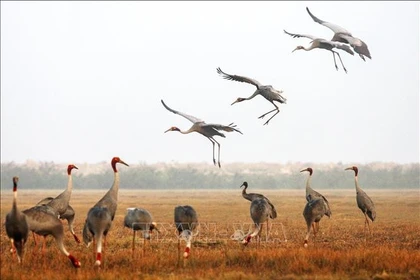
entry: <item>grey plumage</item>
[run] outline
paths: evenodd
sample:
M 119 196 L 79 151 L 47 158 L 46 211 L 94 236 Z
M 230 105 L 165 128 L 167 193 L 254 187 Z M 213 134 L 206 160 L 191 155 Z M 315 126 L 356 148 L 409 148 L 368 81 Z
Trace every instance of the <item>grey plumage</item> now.
M 243 76 L 235 75 L 231 75 L 226 73 L 221 70 L 221 68 L 217 68 L 217 73 L 221 75 L 225 79 L 240 82 L 244 82 L 253 85 L 257 88 L 253 94 L 247 98 L 242 98 L 240 97 L 235 101 L 230 105 L 232 105 L 236 103 L 251 99 L 258 95 L 262 96 L 272 104 L 276 108 L 262 115 L 257 118 L 264 118 L 268 114 L 276 111 L 263 125 L 267 125 L 272 118 L 280 112 L 279 107 L 273 102 L 275 101 L 281 104 L 286 104 L 287 99 L 282 96 L 283 91 L 275 89 L 270 85 L 263 85 L 257 81 L 253 79 Z
M 307 168 L 300 171 L 301 172 L 305 172 L 305 171 L 309 172 L 309 175 L 306 184 L 306 190 L 305 188 L 306 195 L 306 199 L 308 202 L 316 198 L 322 198 L 324 201 L 326 205 L 326 210 L 325 215 L 328 215 L 326 216 L 331 217 L 332 213 L 330 208 L 329 203 L 325 196 L 311 188 L 310 185 L 311 177 L 312 179 L 313 169 L 310 167 Z
M 314 21 L 330 29 L 335 33 L 331 41 L 335 41 L 349 44 L 360 57 L 365 61 L 364 55 L 370 59 L 371 59 L 371 55 L 369 50 L 367 44 L 360 39 L 353 36 L 350 32 L 343 28 L 335 24 L 324 21 L 314 16 L 306 6 L 306 8 L 308 13 Z
M 369 231 L 370 233 L 371 231 L 370 224 L 368 218 L 369 217 L 373 223 L 376 217 L 376 212 L 374 204 L 372 200 L 360 187 L 358 181 L 358 169 L 356 166 L 352 166 L 345 169 L 346 170 L 353 170 L 355 173 L 355 177 L 356 197 L 357 205 L 364 215 L 365 217 L 365 229 L 367 224 Z
M 153 221 L 153 217 L 146 209 L 140 208 L 127 208 L 126 214 L 124 218 L 124 226 L 133 230 L 132 250 L 134 250 L 135 244 L 135 232 L 139 230 L 141 231 L 143 235 L 144 241 L 150 239 L 150 234 L 154 228 L 157 230 L 157 224 Z
M 216 166 L 215 153 L 215 142 L 218 146 L 218 162 L 219 168 L 221 167 L 220 160 L 220 144 L 212 137 L 215 136 L 225 137 L 225 135 L 218 130 L 221 130 L 231 132 L 235 131 L 241 134 L 243 133 L 240 130 L 236 129 L 236 125 L 232 123 L 228 125 L 212 124 L 206 124 L 203 120 L 170 108 L 165 104 L 163 100 L 160 101 L 166 109 L 171 112 L 178 115 L 182 116 L 192 122 L 194 124 L 186 131 L 182 131 L 177 127 L 172 127 L 165 131 L 165 133 L 169 131 L 178 131 L 183 134 L 187 134 L 192 132 L 196 132 L 201 134 L 211 141 L 213 146 L 213 162 Z
M 262 224 L 266 222 L 270 216 L 271 212 L 272 212 L 271 207 L 265 198 L 257 198 L 253 200 L 252 201 L 250 207 L 250 215 L 255 227 L 254 231 L 246 237 L 243 241 L 244 245 L 246 245 L 250 242 L 251 238 L 259 234 L 261 230 Z
M 79 243 L 81 242 L 79 238 L 76 234 L 74 230 L 74 225 L 73 227 L 75 216 L 75 212 L 72 206 L 69 204 L 66 210 L 63 214 L 59 215 L 59 218 L 62 220 L 67 220 L 68 226 L 70 231 L 74 238 L 77 243 Z M 37 203 L 36 205 L 44 205 L 48 204 L 52 199 L 53 201 L 53 197 L 47 197 Z
M 285 30 L 284 31 L 285 33 L 293 37 L 294 38 L 300 38 L 302 37 L 311 39 L 311 45 L 307 48 L 306 48 L 302 46 L 297 46 L 292 52 L 303 49 L 304 50 L 309 51 L 316 48 L 323 49 L 327 50 L 332 52 L 335 66 L 336 70 L 338 70 L 338 67 L 336 63 L 335 55 L 337 55 L 339 58 L 344 71 L 347 73 L 347 70 L 344 65 L 341 58 L 340 54 L 336 51 L 333 49 L 339 49 L 343 50 L 352 55 L 354 55 L 354 53 L 351 49 L 350 47 L 343 43 L 328 40 L 321 38 L 316 37 L 311 35 L 297 34 L 290 33 Z
M 54 209 L 58 214 L 60 219 L 66 219 L 68 223 L 69 229 L 73 236 L 76 242 L 80 243 L 80 239 L 78 237 L 75 233 L 74 229 L 73 224 L 75 217 L 75 212 L 73 208 L 69 204 L 73 187 L 71 171 L 74 169 L 79 169 L 75 165 L 71 164 L 67 168 L 68 182 L 66 190 L 65 190 L 55 198 L 51 197 L 45 198 L 36 204 L 39 205 L 46 204 Z
M 267 200 L 267 202 L 270 206 L 271 210 L 270 217 L 271 219 L 275 219 L 277 216 L 277 212 L 274 205 L 271 202 L 268 198 L 261 194 L 253 193 L 247 193 L 246 191 L 248 187 L 248 183 L 247 182 L 243 182 L 243 184 L 239 187 L 244 187 L 242 191 L 242 196 L 246 199 L 252 202 L 255 199 L 261 198 Z
M 116 164 L 119 163 L 129 166 L 118 157 L 114 157 L 111 161 L 111 166 L 114 172 L 114 182 L 112 186 L 106 194 L 88 211 L 83 230 L 83 240 L 86 245 L 89 246 L 93 239 L 96 243 L 96 257 L 95 266 L 100 266 L 102 259 L 102 239 L 106 244 L 106 236 L 110 228 L 117 209 L 119 185 L 120 185 L 120 179 Z
M 29 227 L 31 231 L 38 235 L 45 236 L 52 235 L 55 240 L 60 251 L 67 256 L 73 265 L 73 266 L 77 268 L 81 265 L 79 261 L 66 250 L 63 243 L 64 235 L 64 229 L 62 224 L 58 217 L 57 212 L 51 207 L 47 205 L 38 205 L 31 208 L 25 210 L 22 212 L 26 215 Z
M 24 247 L 26 243 L 29 231 L 29 228 L 26 217 L 17 207 L 17 197 L 18 177 L 13 177 L 13 191 L 14 197 L 11 211 L 6 215 L 5 224 L 6 233 L 10 240 L 12 246 L 12 250 L 16 249 L 18 261 L 20 264 L 23 260 L 24 251 Z
M 316 199 L 312 199 L 306 203 L 303 213 L 307 226 L 307 233 L 305 237 L 304 244 L 305 247 L 307 247 L 311 226 L 313 229 L 314 236 L 315 236 L 319 229 L 319 223 L 322 218 L 326 212 L 327 210 L 326 204 L 324 200 L 321 198 L 314 198 Z
M 188 258 L 190 254 L 191 243 L 193 234 L 193 232 L 196 228 L 198 223 L 198 217 L 196 212 L 194 208 L 188 204 L 184 206 L 176 206 L 174 209 L 174 221 L 176 228 L 178 232 L 179 238 L 184 238 L 187 244 L 183 254 L 184 258 Z M 179 257 L 180 245 L 180 239 L 178 239 L 178 255 Z

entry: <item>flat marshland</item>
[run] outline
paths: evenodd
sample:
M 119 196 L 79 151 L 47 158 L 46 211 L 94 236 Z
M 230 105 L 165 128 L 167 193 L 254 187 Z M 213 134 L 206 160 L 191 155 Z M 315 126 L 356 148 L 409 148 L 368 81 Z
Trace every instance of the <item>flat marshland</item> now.
M 266 229 L 264 225 L 260 245 L 254 237 L 246 247 L 231 238 L 235 231 L 241 230 L 246 233 L 252 226 L 249 211 L 250 202 L 241 197 L 241 189 L 235 190 L 193 190 L 131 191 L 120 189 L 117 213 L 108 236 L 103 255 L 103 268 L 95 269 L 93 248 L 75 242 L 67 227 L 67 221 L 63 221 L 65 233 L 65 248 L 83 264 L 80 269 L 73 268 L 70 262 L 58 249 L 52 237 L 47 237 L 47 245 L 44 255 L 41 249 L 42 238 L 38 237 L 39 242 L 36 247 L 31 233 L 28 239 L 23 264 L 19 267 L 16 257 L 10 253 L 10 243 L 5 232 L 4 223 L 6 214 L 10 211 L 12 202 L 12 190 L 2 188 L 1 196 L 1 279 L 221 279 L 420 279 L 420 199 L 418 190 L 365 190 L 375 203 L 377 215 L 371 236 L 364 228 L 364 216 L 357 207 L 354 190 L 318 190 L 328 198 L 332 212 L 332 218 L 324 216 L 320 223 L 320 231 L 315 238 L 311 232 L 308 249 L 303 247 L 306 226 L 302 213 L 306 203 L 304 190 L 263 190 L 253 189 L 248 192 L 264 193 L 272 202 L 278 211 L 277 219 L 270 220 L 271 229 L 268 241 L 265 240 Z M 178 261 L 177 241 L 173 219 L 174 206 L 187 204 L 193 206 L 199 215 L 199 225 L 193 240 L 190 259 Z M 132 255 L 132 231 L 122 226 L 127 207 L 141 207 L 147 209 L 158 223 L 159 233 L 154 232 L 150 241 L 145 243 L 137 232 L 135 251 Z M 76 212 L 75 231 L 82 240 L 82 229 L 87 212 L 108 190 L 82 191 L 75 189 L 70 202 Z M 63 190 L 18 190 L 18 206 L 20 210 L 29 208 L 45 197 L 58 195 Z M 283 228 L 288 241 L 284 240 Z M 185 242 L 181 241 L 182 250 Z

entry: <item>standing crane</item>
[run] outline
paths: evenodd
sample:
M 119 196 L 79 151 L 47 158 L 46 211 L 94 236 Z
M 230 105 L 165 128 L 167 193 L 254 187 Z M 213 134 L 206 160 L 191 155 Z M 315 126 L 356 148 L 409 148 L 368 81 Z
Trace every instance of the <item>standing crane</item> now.
M 29 231 L 29 228 L 26 217 L 17 207 L 17 197 L 18 177 L 13 177 L 13 193 L 14 197 L 11 211 L 6 215 L 5 224 L 6 233 L 9 238 L 11 242 L 13 253 L 16 249 L 18 261 L 20 264 L 23 260 L 24 251 L 24 247 L 26 243 Z
M 311 13 L 306 6 L 306 10 L 314 21 L 330 29 L 335 33 L 331 41 L 335 41 L 349 44 L 353 49 L 357 53 L 358 53 L 361 58 L 365 61 L 364 55 L 370 59 L 371 57 L 368 47 L 365 42 L 360 39 L 353 36 L 350 32 L 343 28 L 335 24 L 324 21 L 316 17 Z
M 239 97 L 236 101 L 234 101 L 231 105 L 247 100 L 253 99 L 255 96 L 260 95 L 262 96 L 272 104 L 276 108 L 258 117 L 260 119 L 264 118 L 266 115 L 276 111 L 263 125 L 267 125 L 272 118 L 280 112 L 279 107 L 273 102 L 276 101 L 282 104 L 286 104 L 287 99 L 282 96 L 283 91 L 275 89 L 270 85 L 263 85 L 257 81 L 253 79 L 244 76 L 232 75 L 226 73 L 222 71 L 220 67 L 217 69 L 217 73 L 221 75 L 225 79 L 240 82 L 244 82 L 253 85 L 257 88 L 255 92 L 250 96 L 246 98 Z
M 241 134 L 243 133 L 234 127 L 237 127 L 232 123 L 228 125 L 214 124 L 208 124 L 204 122 L 204 121 L 200 119 L 181 112 L 174 110 L 170 108 L 165 104 L 163 100 L 161 100 L 164 107 L 169 111 L 175 114 L 182 116 L 192 122 L 194 124 L 186 131 L 182 131 L 176 127 L 172 127 L 165 131 L 165 133 L 169 131 L 178 131 L 183 134 L 188 134 L 193 132 L 197 132 L 201 134 L 211 141 L 213 146 L 213 162 L 216 166 L 215 155 L 215 142 L 218 146 L 218 164 L 219 168 L 221 167 L 220 160 L 220 144 L 212 137 L 215 136 L 226 137 L 223 133 L 219 132 L 219 130 L 230 132 L 235 131 Z
M 313 232 L 315 237 L 319 229 L 319 223 L 322 218 L 326 212 L 327 210 L 327 205 L 324 199 L 320 197 L 309 200 L 305 206 L 303 213 L 307 226 L 307 233 L 305 237 L 304 243 L 304 247 L 308 247 L 308 241 L 310 233 L 311 227 L 313 228 Z
M 184 239 L 186 242 L 186 247 L 184 251 L 183 257 L 188 258 L 190 254 L 191 244 L 193 235 L 193 231 L 197 228 L 198 220 L 197 214 L 194 208 L 188 204 L 184 206 L 176 206 L 174 209 L 174 220 L 176 228 L 178 232 L 178 259 L 179 261 L 180 249 L 180 238 Z
M 251 202 L 250 209 L 250 214 L 255 226 L 255 227 L 254 231 L 250 234 L 243 240 L 243 244 L 246 245 L 250 242 L 251 238 L 255 236 L 260 235 L 262 224 L 267 221 L 272 211 L 270 206 L 266 199 L 262 198 L 256 198 Z
M 308 38 L 312 40 L 311 42 L 312 44 L 307 48 L 306 48 L 302 46 L 297 46 L 292 52 L 296 51 L 297 50 L 301 50 L 310 51 L 317 48 L 320 49 L 324 49 L 332 52 L 335 66 L 335 67 L 338 72 L 338 67 L 336 63 L 336 60 L 335 55 L 337 55 L 340 60 L 342 66 L 344 71 L 347 73 L 347 70 L 344 65 L 341 58 L 340 54 L 336 51 L 334 50 L 335 48 L 343 50 L 352 55 L 354 55 L 354 53 L 351 49 L 350 47 L 343 43 L 328 40 L 320 38 L 310 35 L 296 34 L 290 33 L 284 30 L 285 33 L 293 37 L 294 38 L 298 38 L 303 37 Z
M 88 211 L 83 230 L 83 240 L 88 248 L 93 239 L 96 244 L 96 257 L 95 266 L 101 266 L 102 256 L 102 240 L 104 240 L 104 248 L 106 244 L 106 236 L 110 228 L 116 212 L 118 199 L 118 194 L 120 182 L 120 178 L 116 166 L 117 162 L 124 165 L 129 166 L 117 156 L 111 159 L 111 165 L 114 172 L 114 181 L 112 186 L 106 194 Z
M 143 244 L 143 253 L 144 255 L 145 245 L 146 239 L 150 241 L 150 235 L 154 229 L 158 231 L 156 222 L 153 222 L 153 218 L 151 214 L 146 209 L 140 208 L 127 208 L 126 215 L 124 219 L 124 226 L 133 230 L 132 251 L 134 254 L 135 243 L 135 239 L 136 231 L 140 230 L 143 234 L 144 243 Z
M 74 231 L 73 225 L 75 214 L 74 210 L 69 204 L 73 187 L 71 171 L 74 169 L 79 169 L 75 165 L 71 164 L 67 166 L 68 181 L 67 188 L 60 194 L 57 197 L 53 198 L 48 197 L 40 201 L 37 205 L 47 204 L 55 210 L 58 214 L 60 219 L 65 219 L 68 221 L 69 229 L 77 243 L 80 243 L 80 239 L 77 236 Z
M 370 234 L 371 232 L 370 224 L 368 218 L 369 217 L 373 223 L 376 217 L 376 212 L 374 204 L 372 200 L 360 187 L 358 181 L 358 169 L 356 166 L 352 166 L 345 169 L 346 170 L 353 170 L 355 173 L 356 198 L 357 204 L 359 208 L 363 213 L 365 217 L 365 230 L 367 224 Z
M 316 198 L 321 198 L 325 201 L 326 207 L 327 211 L 326 209 L 325 215 L 328 215 L 326 216 L 331 217 L 332 214 L 329 205 L 329 203 L 325 196 L 324 196 L 310 187 L 310 182 L 312 177 L 313 171 L 314 170 L 310 167 L 307 168 L 300 171 L 301 172 L 305 172 L 305 171 L 309 172 L 309 175 L 306 184 L 306 199 L 308 202 Z
M 52 235 L 54 238 L 60 251 L 68 257 L 74 267 L 79 268 L 81 265 L 79 261 L 65 249 L 63 242 L 64 236 L 64 229 L 62 224 L 58 216 L 56 211 L 51 207 L 47 205 L 38 205 L 31 208 L 27 209 L 23 211 L 27 218 L 29 229 L 36 234 L 44 237 L 44 240 L 48 235 Z M 43 248 L 44 250 L 45 243 L 44 241 Z
M 246 199 L 252 202 L 253 200 L 258 199 L 265 199 L 269 205 L 270 207 L 270 215 L 269 215 L 271 219 L 275 219 L 277 216 L 277 212 L 274 206 L 268 198 L 261 194 L 253 193 L 246 193 L 246 189 L 248 188 L 248 184 L 247 182 L 243 182 L 243 183 L 240 187 L 244 186 L 244 188 L 242 192 L 242 196 Z M 266 228 L 266 242 L 268 239 L 269 224 L 268 226 L 269 221 L 268 218 L 266 222 L 267 223 Z

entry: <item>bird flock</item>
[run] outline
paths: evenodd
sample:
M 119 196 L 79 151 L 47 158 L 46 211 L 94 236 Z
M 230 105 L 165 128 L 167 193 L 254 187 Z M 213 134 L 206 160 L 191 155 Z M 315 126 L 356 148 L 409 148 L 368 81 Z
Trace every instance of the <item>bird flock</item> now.
M 347 30 L 335 24 L 321 20 L 313 15 L 307 7 L 307 12 L 314 21 L 330 29 L 334 32 L 333 38 L 329 40 L 310 35 L 290 33 L 284 30 L 285 34 L 289 35 L 294 38 L 306 38 L 311 39 L 311 45 L 307 48 L 303 46 L 297 46 L 292 52 L 299 50 L 309 51 L 317 48 L 331 51 L 334 61 L 335 68 L 339 70 L 336 61 L 336 56 L 338 57 L 342 66 L 344 71 L 348 73 L 338 50 L 342 50 L 352 55 L 356 52 L 365 61 L 365 57 L 371 58 L 370 52 L 366 44 L 360 39 L 354 36 Z M 170 127 L 165 133 L 169 131 L 177 131 L 183 134 L 188 134 L 194 132 L 200 133 L 212 142 L 213 150 L 213 164 L 221 167 L 220 158 L 220 143 L 215 140 L 214 136 L 226 137 L 221 131 L 242 133 L 233 123 L 226 125 L 208 123 L 198 118 L 170 108 L 162 99 L 161 102 L 167 110 L 175 114 L 182 116 L 194 124 L 188 130 L 184 131 L 175 126 Z M 256 87 L 255 92 L 248 97 L 238 97 L 231 105 L 245 101 L 250 100 L 259 95 L 263 97 L 271 103 L 275 108 L 257 117 L 262 119 L 271 113 L 273 113 L 262 125 L 267 125 L 281 111 L 276 103 L 283 104 L 287 104 L 287 99 L 282 95 L 283 91 L 276 89 L 270 85 L 264 85 L 254 79 L 244 76 L 228 74 L 219 67 L 216 68 L 217 72 L 223 79 L 250 84 Z M 218 144 L 218 161 L 216 165 L 215 155 L 215 144 Z
M 75 268 L 79 268 L 82 263 L 64 247 L 64 228 L 61 220 L 67 220 L 69 229 L 77 243 L 82 243 L 74 230 L 73 223 L 76 215 L 73 207 L 69 204 L 72 192 L 72 170 L 79 169 L 71 163 L 67 168 L 68 180 L 67 188 L 56 197 L 48 197 L 43 199 L 31 208 L 20 211 L 17 204 L 18 177 L 13 177 L 13 202 L 11 211 L 6 215 L 5 224 L 6 232 L 11 242 L 12 252 L 16 253 L 19 264 L 23 259 L 25 246 L 30 231 L 36 244 L 36 234 L 45 237 L 52 235 L 59 249 L 70 261 Z M 82 232 L 83 242 L 88 248 L 92 242 L 95 257 L 94 266 L 98 267 L 102 266 L 106 244 L 106 238 L 114 219 L 118 204 L 118 195 L 120 184 L 120 179 L 117 164 L 130 166 L 118 157 L 113 157 L 110 163 L 114 173 L 114 181 L 108 192 L 94 205 L 90 208 L 86 216 Z M 339 53 L 340 49 L 352 55 L 356 52 L 365 62 L 365 57 L 371 58 L 367 45 L 360 39 L 355 37 L 347 30 L 335 24 L 320 19 L 315 16 L 306 8 L 309 15 L 315 22 L 332 30 L 334 34 L 331 40 L 325 39 L 310 35 L 290 33 L 284 30 L 285 34 L 295 38 L 305 37 L 311 40 L 311 45 L 307 48 L 298 45 L 293 52 L 297 50 L 304 50 L 309 51 L 316 48 L 332 51 L 335 66 L 337 70 L 336 55 L 346 73 L 347 71 Z M 243 245 L 247 245 L 253 237 L 257 237 L 259 241 L 263 225 L 267 223 L 266 239 L 269 239 L 269 219 L 277 219 L 277 210 L 271 201 L 262 194 L 247 193 L 248 183 L 244 182 L 240 187 L 244 187 L 241 195 L 250 202 L 250 215 L 255 227 L 252 231 L 239 237 Z M 208 123 L 198 118 L 171 108 L 161 99 L 162 106 L 170 112 L 182 116 L 193 123 L 189 129 L 184 131 L 175 126 L 171 127 L 164 132 L 175 131 L 185 134 L 196 132 L 202 134 L 212 143 L 213 153 L 213 163 L 221 169 L 220 156 L 220 144 L 213 136 L 226 137 L 221 131 L 242 133 L 233 122 L 227 125 Z M 324 215 L 331 218 L 332 214 L 328 200 L 321 194 L 310 187 L 310 183 L 313 173 L 313 168 L 309 167 L 300 171 L 309 173 L 306 184 L 306 203 L 303 214 L 307 229 L 303 247 L 307 247 L 311 229 L 315 237 L 319 231 L 319 223 Z M 250 84 L 256 87 L 255 92 L 248 97 L 238 97 L 231 105 L 252 99 L 259 94 L 272 104 L 275 108 L 257 117 L 262 119 L 272 114 L 262 125 L 267 125 L 280 111 L 276 101 L 280 104 L 286 104 L 287 99 L 282 95 L 283 91 L 274 88 L 270 85 L 263 85 L 259 81 L 243 76 L 228 74 L 218 67 L 217 72 L 223 79 Z M 174 208 L 174 222 L 178 237 L 178 258 L 180 254 L 180 240 L 184 240 L 186 244 L 183 255 L 185 259 L 190 256 L 192 241 L 198 222 L 198 214 L 191 205 L 179 205 Z M 123 226 L 133 230 L 132 250 L 134 254 L 136 231 L 142 231 L 144 241 L 149 238 L 153 230 L 159 231 L 158 226 L 150 213 L 146 209 L 135 207 L 127 208 Z M 369 219 L 373 222 L 376 216 L 373 200 L 360 188 L 358 181 L 358 169 L 355 165 L 344 170 L 354 170 L 357 205 L 365 217 L 365 228 L 372 232 Z M 216 143 L 218 147 L 216 162 L 215 149 Z M 286 234 L 282 225 L 285 242 Z M 43 252 L 46 244 L 44 239 L 43 246 Z

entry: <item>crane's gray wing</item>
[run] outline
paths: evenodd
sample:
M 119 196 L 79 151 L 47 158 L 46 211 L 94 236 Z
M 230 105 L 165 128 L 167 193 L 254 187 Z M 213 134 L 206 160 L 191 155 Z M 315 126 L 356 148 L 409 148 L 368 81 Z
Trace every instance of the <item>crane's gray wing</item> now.
M 228 126 L 219 124 L 210 124 L 212 123 L 206 124 L 206 123 L 201 126 L 204 128 L 212 128 L 217 130 L 221 130 L 229 132 L 235 131 L 241 134 L 244 134 L 241 131 L 235 128 L 237 126 L 233 123 L 229 124 Z
M 329 28 L 330 29 L 335 33 L 342 33 L 350 35 L 352 34 L 347 30 L 335 24 L 324 21 L 316 17 L 309 11 L 308 7 L 306 7 L 306 9 L 308 13 L 314 21 Z
M 165 104 L 163 100 L 161 100 L 162 103 L 165 108 L 169 111 L 175 114 L 182 116 L 187 119 L 194 123 L 198 122 L 202 122 L 204 121 L 200 119 L 193 116 L 191 116 L 187 114 L 174 110 L 170 108 Z
M 340 37 L 344 39 L 351 45 L 355 46 L 359 46 L 359 47 L 363 45 L 363 42 L 359 39 L 350 35 L 342 34 L 340 34 Z
M 313 40 L 320 39 L 316 37 L 311 35 L 300 34 L 296 34 L 290 33 L 285 30 L 284 31 L 285 33 L 293 37 L 294 38 L 299 38 L 303 37 L 308 38 L 312 40 Z
M 322 43 L 328 44 L 336 48 L 343 50 L 352 55 L 354 55 L 354 52 L 351 47 L 344 43 L 322 39 L 322 40 L 319 41 Z
M 232 75 L 226 73 L 222 71 L 220 67 L 218 67 L 217 70 L 218 73 L 223 76 L 224 79 L 231 80 L 241 82 L 243 82 L 251 84 L 255 86 L 258 88 L 263 85 L 259 83 L 259 82 L 255 80 L 244 76 Z

